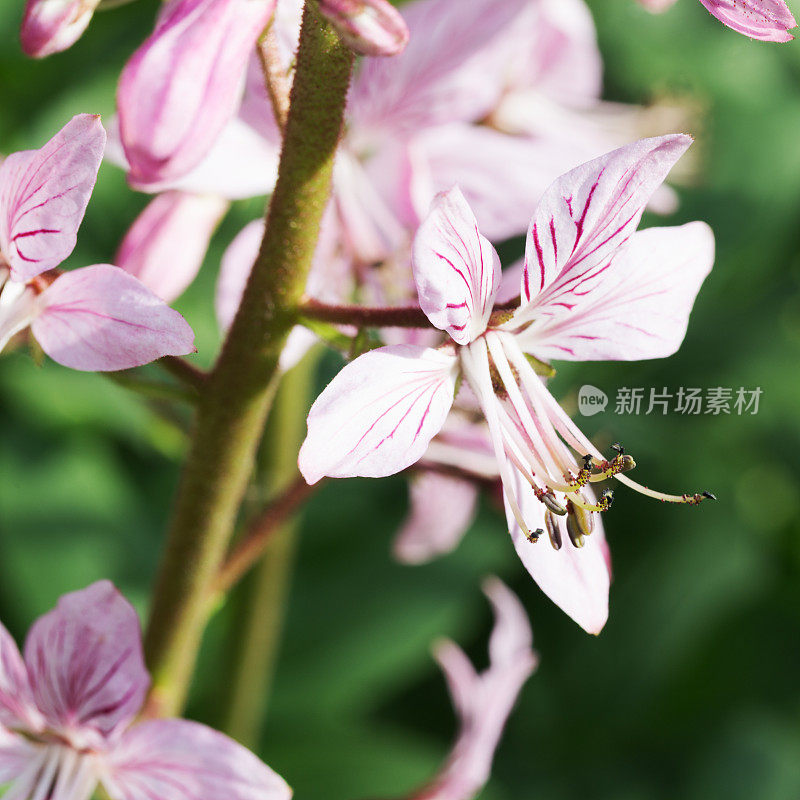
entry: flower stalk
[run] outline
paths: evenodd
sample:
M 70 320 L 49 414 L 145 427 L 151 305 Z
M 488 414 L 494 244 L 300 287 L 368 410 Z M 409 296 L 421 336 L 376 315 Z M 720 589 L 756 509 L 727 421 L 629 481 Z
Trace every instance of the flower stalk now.
M 186 695 L 208 612 L 207 595 L 223 560 L 253 468 L 255 456 L 267 416 L 281 349 L 298 316 L 298 307 L 314 251 L 321 218 L 329 196 L 334 157 L 340 134 L 353 57 L 332 29 L 305 8 L 290 106 L 278 177 L 267 216 L 264 237 L 238 311 L 216 365 L 208 375 L 198 407 L 194 436 L 181 481 L 165 550 L 156 583 L 144 648 L 154 681 L 148 711 L 156 716 L 179 713 Z

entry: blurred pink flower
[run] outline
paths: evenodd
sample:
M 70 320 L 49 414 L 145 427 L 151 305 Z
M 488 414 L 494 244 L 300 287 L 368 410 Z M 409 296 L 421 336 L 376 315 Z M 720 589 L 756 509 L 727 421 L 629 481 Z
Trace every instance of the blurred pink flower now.
M 448 639 L 435 646 L 435 655 L 445 675 L 454 707 L 459 719 L 460 727 L 456 741 L 448 758 L 436 777 L 423 789 L 413 794 L 413 800 L 471 800 L 478 795 L 490 776 L 493 758 L 504 728 L 522 687 L 538 665 L 538 657 L 532 649 L 532 632 L 524 609 L 516 596 L 498 578 L 489 578 L 484 583 L 484 591 L 494 608 L 495 624 L 489 643 L 490 666 L 482 673 L 477 673 L 462 649 Z
M 234 115 L 240 100 L 246 66 L 258 37 L 272 16 L 276 0 L 169 0 L 161 10 L 154 32 L 133 55 L 122 72 L 117 97 L 120 139 L 130 168 L 129 179 L 133 187 L 156 185 L 179 178 L 198 164 L 209 152 L 226 124 Z
M 358 53 L 373 56 L 394 56 L 402 52 L 408 41 L 409 33 L 402 16 L 387 0 L 319 0 L 319 11 L 331 21 L 347 44 Z
M 4 627 L 0 623 L 0 783 L 9 785 L 4 796 L 8 800 L 88 800 L 100 784 L 114 800 L 201 800 L 288 800 L 292 792 L 282 779 L 245 748 L 223 735 L 199 723 L 176 719 L 155 720 L 133 724 L 150 685 L 142 654 L 140 627 L 136 612 L 107 580 L 63 596 L 56 607 L 34 623 L 25 642 L 24 657 Z
M 30 56 L 39 58 L 68 49 L 86 30 L 100 0 L 27 0 L 20 32 L 20 38 L 23 51 Z
M 329 477 L 381 477 L 399 472 L 420 460 L 449 415 L 459 374 L 466 378 L 486 419 L 503 487 L 509 527 L 517 553 L 542 590 L 587 631 L 598 633 L 607 619 L 609 578 L 606 545 L 594 518 L 611 503 L 609 495 L 596 502 L 586 488 L 589 483 L 614 476 L 631 486 L 623 471 L 632 465 L 622 454 L 607 462 L 562 410 L 527 359 L 626 360 L 665 357 L 680 347 L 697 290 L 713 264 L 713 235 L 705 223 L 635 232 L 648 200 L 692 141 L 688 136 L 676 135 L 638 141 L 579 167 L 559 178 L 545 193 L 529 227 L 519 309 L 491 316 L 500 281 L 500 261 L 458 187 L 438 197 L 414 240 L 413 266 L 421 307 L 434 327 L 448 332 L 451 342 L 438 349 L 412 344 L 391 345 L 368 352 L 346 366 L 315 401 L 308 418 L 308 434 L 299 454 L 299 468 L 309 484 Z M 534 544 L 546 528 L 552 547 Z M 700 496 L 673 499 L 699 503 Z
M 177 191 L 169 191 L 156 196 L 136 219 L 120 245 L 115 258 L 115 264 L 136 278 L 167 303 L 179 297 L 196 276 L 200 268 L 213 233 L 228 207 L 228 202 L 216 195 L 198 195 Z
M 82 115 L 75 117 L 41 149 L 14 153 L 0 165 L 0 351 L 12 336 L 29 326 L 45 353 L 65 366 L 83 370 L 118 370 L 140 365 L 165 355 L 193 352 L 193 332 L 185 320 L 134 278 L 110 264 L 90 266 L 58 275 L 54 270 L 74 249 L 78 230 L 94 186 L 106 138 L 98 116 Z
M 754 39 L 775 42 L 786 42 L 795 38 L 788 31 L 798 26 L 794 17 L 784 0 L 700 0 L 703 6 L 714 16 L 731 29 Z M 674 4 L 675 0 L 640 0 L 640 3 L 650 10 L 656 12 L 662 11 Z

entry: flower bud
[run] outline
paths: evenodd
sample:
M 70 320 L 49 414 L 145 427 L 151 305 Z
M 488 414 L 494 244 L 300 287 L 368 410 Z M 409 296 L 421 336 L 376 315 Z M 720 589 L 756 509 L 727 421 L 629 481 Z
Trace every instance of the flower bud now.
M 100 0 L 27 0 L 20 32 L 21 45 L 24 52 L 31 57 L 41 58 L 67 49 L 79 38 L 86 29 Z
M 162 10 L 154 32 L 133 55 L 122 72 L 117 97 L 121 141 L 130 167 L 129 182 L 136 188 L 143 188 L 182 177 L 202 160 L 237 109 L 243 87 L 246 66 L 256 41 L 272 15 L 276 0 L 169 0 Z
M 408 43 L 409 32 L 403 17 L 387 0 L 319 0 L 319 10 L 334 25 L 344 41 L 354 50 L 360 54 L 372 56 L 391 56 L 400 54 Z

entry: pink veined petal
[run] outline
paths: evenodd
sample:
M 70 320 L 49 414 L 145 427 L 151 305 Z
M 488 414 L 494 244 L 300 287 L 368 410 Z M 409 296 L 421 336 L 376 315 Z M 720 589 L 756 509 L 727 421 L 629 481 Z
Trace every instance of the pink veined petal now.
M 614 255 L 635 231 L 648 201 L 674 164 L 691 144 L 691 137 L 678 134 L 638 141 L 582 165 L 557 179 L 545 192 L 529 228 L 526 247 L 526 263 L 521 289 L 523 304 L 520 312 L 527 317 L 525 304 L 538 297 L 539 302 L 560 303 L 567 307 L 600 284 Z
M 30 56 L 39 58 L 68 49 L 82 34 L 86 29 L 100 0 L 27 0 L 20 33 L 20 39 L 23 51 Z
M 0 623 L 0 735 L 4 725 L 12 728 L 21 727 L 27 730 L 36 730 L 40 725 L 40 716 L 35 705 L 25 664 L 16 644 L 4 626 Z
M 139 620 L 133 608 L 109 581 L 100 581 L 84 589 L 62 596 L 55 608 L 37 620 L 31 628 L 25 643 L 24 654 L 36 703 L 50 726 L 67 737 L 75 747 L 97 747 L 129 724 L 140 709 L 149 685 L 149 677 L 144 665 Z
M 316 400 L 308 416 L 308 434 L 299 453 L 299 469 L 311 485 L 324 477 L 382 477 L 397 473 L 419 460 L 433 437 L 441 428 L 452 405 L 457 371 L 457 360 L 451 353 L 410 345 L 393 345 L 370 351 L 345 366 Z
M 410 509 L 406 519 L 396 536 L 393 548 L 396 559 L 409 564 L 420 564 L 451 551 L 456 547 L 474 519 L 478 494 L 477 486 L 470 481 L 434 472 L 424 472 L 411 480 L 409 489 Z
M 195 278 L 205 257 L 212 234 L 228 207 L 227 201 L 214 195 L 196 195 L 175 191 L 170 191 L 159 195 L 150 202 L 136 219 L 123 240 L 115 258 L 115 264 L 138 279 L 163 300 L 170 302 L 179 297 Z
M 527 0 L 469 0 L 417 0 L 404 6 L 402 12 L 410 33 L 409 43 L 403 53 L 391 59 L 366 59 L 355 79 L 351 94 L 351 111 L 356 124 L 370 128 L 391 128 L 395 133 L 412 132 L 428 125 L 455 120 L 476 120 L 488 113 L 502 92 L 510 56 L 509 41 L 513 41 L 513 22 L 527 4 Z
M 241 96 L 247 64 L 252 48 L 274 11 L 275 0 L 170 0 L 161 11 L 155 31 L 134 54 L 122 72 L 117 96 L 121 139 L 131 170 L 131 181 L 135 184 L 155 184 L 180 178 L 197 165 L 209 151 L 226 124 L 234 115 Z
M 700 0 L 703 6 L 714 16 L 731 29 L 755 39 L 776 42 L 786 42 L 795 38 L 787 31 L 797 26 L 794 16 L 783 0 Z
M 11 783 L 23 774 L 32 761 L 39 756 L 40 747 L 32 743 L 25 738 L 6 729 L 0 725 L 0 785 Z
M 39 296 L 40 312 L 31 324 L 32 333 L 47 355 L 64 366 L 87 371 L 113 371 L 139 366 L 167 355 L 184 355 L 195 351 L 193 330 L 180 314 L 172 309 L 139 281 L 118 267 L 107 265 L 94 265 L 62 274 Z
M 284 780 L 248 750 L 228 737 L 196 722 L 176 719 L 145 721 L 127 730 L 108 756 L 109 772 L 103 783 L 113 800 L 232 800 L 289 800 L 292 791 Z
M 563 517 L 555 517 L 562 532 L 562 548 L 557 551 L 552 548 L 545 534 L 535 543 L 529 542 L 519 527 L 506 502 L 506 514 L 509 528 L 514 546 L 524 566 L 545 594 L 588 633 L 599 634 L 608 618 L 608 598 L 610 582 L 610 572 L 603 528 L 599 515 L 595 515 L 595 529 L 580 549 L 574 547 L 568 537 Z M 518 499 L 523 516 L 530 530 L 544 529 L 544 506 L 536 497 L 529 484 L 514 470 L 511 490 Z
M 534 301 L 535 321 L 516 338 L 523 349 L 545 360 L 636 360 L 667 357 L 678 349 L 685 335 L 691 310 L 701 284 L 712 268 L 714 257 L 714 235 L 706 223 L 694 222 L 680 227 L 647 229 L 636 233 L 612 261 L 602 286 L 594 292 L 576 298 L 572 308 Z
M 436 197 L 429 214 L 419 227 L 413 243 L 413 270 L 421 307 L 434 326 L 447 332 L 457 344 L 466 345 L 484 332 L 491 314 L 494 298 L 500 282 L 501 269 L 499 257 L 489 241 L 479 233 L 477 221 L 459 188 L 455 187 Z
M 43 272 L 58 266 L 74 249 L 79 228 L 96 180 L 97 173 L 103 154 L 106 138 L 99 116 L 81 115 L 75 117 L 39 150 L 22 151 L 9 155 L 0 167 L 0 251 L 10 267 L 12 280 L 28 280 Z
M 405 47 L 409 38 L 409 32 L 401 14 L 386 0 L 320 0 L 319 6 L 320 12 L 330 20 L 346 43 L 358 53 L 371 56 L 397 56 Z
M 497 619 L 490 646 L 490 666 L 478 676 L 463 653 L 453 642 L 443 642 L 437 647 L 435 654 L 445 674 L 453 701 L 460 720 L 460 730 L 451 753 L 440 772 L 426 788 L 414 795 L 417 800 L 471 800 L 479 794 L 490 775 L 494 753 L 520 690 L 537 665 L 538 660 L 531 648 L 532 635 L 524 610 L 511 592 L 497 578 L 486 581 L 485 590 L 494 607 Z

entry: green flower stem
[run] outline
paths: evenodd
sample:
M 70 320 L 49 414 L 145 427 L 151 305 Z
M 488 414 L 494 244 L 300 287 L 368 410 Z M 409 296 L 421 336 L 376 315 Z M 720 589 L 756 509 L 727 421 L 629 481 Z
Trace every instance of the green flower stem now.
M 295 520 L 289 515 L 275 525 L 264 542 L 261 561 L 241 588 L 242 612 L 238 617 L 233 665 L 229 672 L 231 689 L 225 730 L 240 742 L 253 749 L 257 745 L 264 717 L 285 617 L 285 611 L 294 557 L 297 529 Z M 297 466 L 297 454 L 306 429 L 305 421 L 316 358 L 313 352 L 286 375 L 280 384 L 269 417 L 264 447 L 264 458 L 270 493 L 274 496 L 283 493 L 300 478 Z
M 244 495 L 253 470 L 255 456 L 267 416 L 279 358 L 287 336 L 298 317 L 297 309 L 311 264 L 323 211 L 328 200 L 335 152 L 340 133 L 354 56 L 333 30 L 305 6 L 291 100 L 278 177 L 267 216 L 265 234 L 238 311 L 217 363 L 206 377 L 199 400 L 194 436 L 178 491 L 173 517 L 152 599 L 150 618 L 145 637 L 145 651 L 153 682 L 147 713 L 170 716 L 182 710 L 208 614 L 207 595 L 228 547 Z

